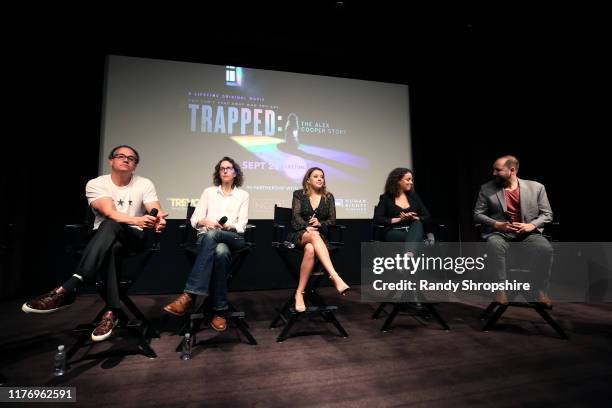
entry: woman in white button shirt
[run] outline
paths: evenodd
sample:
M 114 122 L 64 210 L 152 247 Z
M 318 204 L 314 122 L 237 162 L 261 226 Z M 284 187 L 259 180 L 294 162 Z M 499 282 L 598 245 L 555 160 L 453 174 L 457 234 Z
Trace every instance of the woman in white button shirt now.
M 221 331 L 225 330 L 227 326 L 223 312 L 228 308 L 227 296 L 226 273 L 231 261 L 231 253 L 245 246 L 243 235 L 248 219 L 249 193 L 239 187 L 243 184 L 243 175 L 239 165 L 231 157 L 224 157 L 216 164 L 213 176 L 214 185 L 205 189 L 191 219 L 192 226 L 198 230 L 198 255 L 188 279 L 183 293 L 173 302 L 166 306 L 164 310 L 170 313 L 181 316 L 189 310 L 197 296 L 212 296 L 212 303 L 215 314 L 211 324 L 214 330 Z

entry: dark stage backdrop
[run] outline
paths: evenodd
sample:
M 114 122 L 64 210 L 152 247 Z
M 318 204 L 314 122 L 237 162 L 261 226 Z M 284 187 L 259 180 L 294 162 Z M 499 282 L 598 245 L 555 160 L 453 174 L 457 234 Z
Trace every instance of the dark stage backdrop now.
M 73 263 L 64 253 L 63 225 L 84 220 L 84 182 L 97 176 L 105 57 L 109 54 L 203 62 L 401 83 L 409 86 L 412 143 L 416 188 L 436 219 L 448 225 L 447 240 L 475 240 L 471 214 L 479 186 L 489 179 L 494 158 L 504 154 L 515 154 L 521 161 L 520 177 L 538 180 L 546 185 L 555 216 L 562 224 L 563 240 L 594 241 L 609 239 L 597 202 L 605 156 L 587 121 L 579 115 L 589 101 L 580 91 L 587 74 L 572 69 L 571 59 L 578 51 L 566 41 L 561 26 L 554 40 L 535 29 L 519 32 L 460 22 L 454 25 L 417 32 L 403 24 L 378 34 L 353 28 L 350 35 L 336 31 L 289 36 L 285 32 L 245 37 L 237 35 L 210 37 L 204 52 L 161 32 L 144 39 L 121 25 L 103 40 L 76 43 L 74 32 L 42 35 L 25 43 L 11 45 L 11 59 L 6 76 L 17 108 L 8 120 L 15 123 L 3 139 L 17 141 L 17 146 L 3 147 L 0 211 L 0 299 L 36 294 L 60 283 L 69 273 Z M 294 286 L 270 248 L 271 221 L 254 221 L 258 226 L 258 246 L 235 285 L 240 289 L 267 289 Z M 144 292 L 179 292 L 189 271 L 183 255 L 175 248 L 174 221 L 162 239 L 163 250 L 136 288 Z M 348 242 L 338 259 L 337 268 L 352 284 L 358 283 L 358 261 L 359 242 L 370 239 L 369 220 L 339 220 L 349 228 Z M 283 53 L 267 52 L 270 42 L 279 46 Z

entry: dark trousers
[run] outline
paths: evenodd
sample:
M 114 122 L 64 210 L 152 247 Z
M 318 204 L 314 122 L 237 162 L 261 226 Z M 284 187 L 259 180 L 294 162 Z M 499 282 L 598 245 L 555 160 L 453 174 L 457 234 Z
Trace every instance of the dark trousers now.
M 507 271 L 508 257 L 514 257 L 513 262 L 520 268 L 526 268 L 533 273 L 532 280 L 537 289 L 547 291 L 549 287 L 553 257 L 553 249 L 551 243 L 543 236 L 539 233 L 524 234 L 519 236 L 499 233 L 492 233 L 487 239 L 489 250 L 493 255 L 493 269 L 496 277 L 501 283 L 507 279 Z
M 389 229 L 384 236 L 385 242 L 406 242 L 407 244 L 406 249 L 414 251 L 418 250 L 423 242 L 425 235 L 423 225 L 420 220 L 415 220 L 406 227 L 402 227 L 402 229 Z
M 121 263 L 126 253 L 142 251 L 146 245 L 145 233 L 140 230 L 106 218 L 100 225 L 84 250 L 83 255 L 74 273 L 79 275 L 89 282 L 94 282 L 98 273 L 106 283 L 107 291 L 107 305 L 112 308 L 119 308 L 121 305 L 119 297 L 119 282 L 120 278 L 118 275 L 121 271 Z
M 408 226 L 401 229 L 389 229 L 384 236 L 385 242 L 401 242 L 405 243 L 404 248 L 406 252 L 411 252 L 416 255 L 418 254 L 423 247 L 423 242 L 425 235 L 422 222 L 418 220 L 413 220 Z M 398 291 L 401 295 L 401 301 L 406 302 L 416 302 L 420 301 L 418 291 Z M 405 275 L 401 278 L 406 278 L 409 276 Z

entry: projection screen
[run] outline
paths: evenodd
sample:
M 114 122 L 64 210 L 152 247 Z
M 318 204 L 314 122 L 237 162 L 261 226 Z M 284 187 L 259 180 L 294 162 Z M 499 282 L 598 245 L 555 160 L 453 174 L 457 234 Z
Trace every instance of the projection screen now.
M 325 172 L 328 191 L 334 193 L 338 218 L 352 219 L 371 218 L 389 171 L 396 167 L 412 167 L 410 135 L 408 87 L 404 85 L 237 67 L 115 56 L 108 56 L 106 72 L 100 158 L 100 174 L 110 172 L 107 155 L 114 146 L 127 144 L 137 149 L 141 157 L 136 173 L 153 180 L 163 208 L 175 219 L 184 218 L 187 203 L 196 204 L 204 188 L 212 185 L 213 166 L 224 156 L 230 156 L 241 166 L 245 179 L 243 188 L 250 193 L 249 219 L 272 219 L 274 204 L 290 206 L 292 191 L 301 188 L 302 179 L 308 167 L 321 167 Z

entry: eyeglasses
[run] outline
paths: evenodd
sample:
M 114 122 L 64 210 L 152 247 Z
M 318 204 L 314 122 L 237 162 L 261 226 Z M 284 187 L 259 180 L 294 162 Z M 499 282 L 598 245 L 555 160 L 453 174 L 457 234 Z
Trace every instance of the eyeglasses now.
M 126 158 L 129 162 L 133 163 L 135 163 L 137 162 L 137 158 L 134 156 L 127 156 L 123 154 L 115 154 L 113 157 L 113 158 L 121 160 L 125 160 Z
M 220 167 L 220 171 L 221 173 L 225 172 L 229 172 L 230 173 L 234 172 L 234 168 L 232 167 Z

